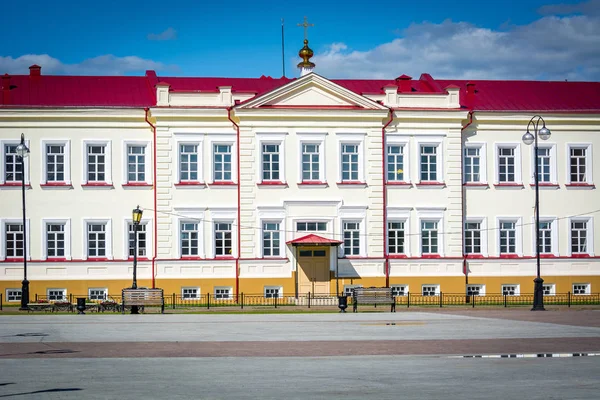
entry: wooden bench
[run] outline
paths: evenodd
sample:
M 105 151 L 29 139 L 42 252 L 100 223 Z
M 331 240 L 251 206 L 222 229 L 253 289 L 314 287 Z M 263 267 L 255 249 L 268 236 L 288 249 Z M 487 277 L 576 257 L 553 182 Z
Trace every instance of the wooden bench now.
M 353 291 L 353 312 L 357 312 L 358 305 L 370 305 L 387 304 L 391 305 L 390 312 L 395 312 L 395 296 L 392 295 L 392 288 L 378 288 L 372 287 L 370 288 L 355 288 Z
M 124 313 L 126 307 L 137 306 L 161 306 L 161 313 L 164 313 L 164 302 L 163 289 L 134 289 L 128 288 L 122 290 L 122 313 Z

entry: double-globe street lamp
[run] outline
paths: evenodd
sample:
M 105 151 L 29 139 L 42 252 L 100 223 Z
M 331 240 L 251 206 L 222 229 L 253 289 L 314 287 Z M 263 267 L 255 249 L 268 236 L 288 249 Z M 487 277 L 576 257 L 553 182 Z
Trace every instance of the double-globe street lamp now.
M 551 135 L 550 129 L 546 128 L 544 119 L 540 116 L 536 115 L 529 121 L 526 132 L 522 138 L 523 142 L 527 145 L 534 144 L 535 166 L 534 170 L 535 188 L 535 215 L 536 237 L 536 253 L 537 275 L 534 281 L 534 294 L 532 311 L 544 311 L 543 296 L 543 280 L 540 275 L 540 223 L 539 200 L 539 178 L 540 170 L 543 166 L 539 165 L 538 137 L 546 141 Z M 533 135 L 530 131 L 530 127 L 533 127 Z M 539 128 L 540 123 L 543 125 Z
M 139 225 L 141 221 L 143 212 L 138 206 L 132 211 L 133 229 L 134 238 L 133 267 L 133 276 L 132 289 L 137 289 L 137 270 L 138 236 L 137 234 Z M 131 314 L 139 314 L 139 310 L 137 305 L 133 305 L 131 308 Z
M 28 310 L 29 294 L 29 282 L 27 279 L 27 246 L 26 223 L 26 213 L 25 190 L 25 158 L 29 155 L 30 151 L 25 142 L 24 134 L 22 132 L 20 144 L 16 146 L 17 161 L 19 161 L 21 166 L 21 176 L 22 198 L 23 225 L 22 229 L 23 235 L 23 255 L 24 277 L 22 282 L 21 297 L 21 303 L 20 310 Z

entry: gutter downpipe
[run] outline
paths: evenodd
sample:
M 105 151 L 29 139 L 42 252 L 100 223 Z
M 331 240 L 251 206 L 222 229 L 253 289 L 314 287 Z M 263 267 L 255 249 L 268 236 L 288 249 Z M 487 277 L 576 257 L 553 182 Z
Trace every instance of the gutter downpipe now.
M 465 251 L 465 245 L 464 241 L 465 237 L 465 211 L 466 207 L 465 202 L 465 189 L 463 180 L 464 162 L 464 150 L 462 133 L 473 123 L 473 117 L 474 111 L 472 108 L 469 112 L 469 119 L 468 123 L 461 128 L 461 214 L 462 218 L 461 237 L 461 244 L 463 263 L 463 272 L 465 276 L 465 290 L 468 283 L 468 274 L 467 257 Z M 469 297 L 467 294 L 466 301 L 469 302 Z
M 392 108 L 388 107 L 390 114 L 390 118 L 388 122 L 382 127 L 382 154 L 383 196 L 383 243 L 384 263 L 386 282 L 386 287 L 389 287 L 389 259 L 387 247 L 387 186 L 386 163 L 386 142 L 385 131 L 388 126 L 393 122 L 394 116 L 394 112 Z
M 237 204 L 237 249 L 235 274 L 236 286 L 236 302 L 239 302 L 239 263 L 241 255 L 241 200 L 240 157 L 240 130 L 239 125 L 232 120 L 231 115 L 231 111 L 232 107 L 227 107 L 227 117 L 230 122 L 234 125 L 236 129 L 237 153 Z
M 155 264 L 157 257 L 157 245 L 158 241 L 157 224 L 157 145 L 156 130 L 156 126 L 151 123 L 148 118 L 149 113 L 149 109 L 147 106 L 145 109 L 145 121 L 149 124 L 153 131 L 153 175 L 154 183 L 153 188 L 154 200 L 154 222 L 153 220 L 154 230 L 153 234 L 154 242 L 154 246 L 153 256 L 151 261 L 152 265 L 152 288 L 155 289 Z

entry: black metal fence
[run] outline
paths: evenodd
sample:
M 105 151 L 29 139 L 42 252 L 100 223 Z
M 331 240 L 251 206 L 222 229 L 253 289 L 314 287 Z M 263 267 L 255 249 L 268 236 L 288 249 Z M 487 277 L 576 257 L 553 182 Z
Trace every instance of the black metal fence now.
M 260 294 L 219 295 L 207 294 L 196 297 L 183 296 L 176 293 L 164 295 L 165 309 L 206 309 L 228 307 L 243 309 L 249 307 L 254 309 L 267 308 L 312 308 L 322 306 L 338 306 L 338 299 L 337 295 L 315 295 L 311 293 L 297 297 L 292 295 L 268 296 Z M 414 307 L 450 307 L 454 306 L 483 307 L 508 307 L 531 306 L 533 302 L 533 294 L 511 295 L 489 293 L 484 295 L 469 295 L 457 293 L 441 293 L 425 296 L 421 294 L 406 293 L 406 295 L 395 297 L 397 306 Z M 543 296 L 545 305 L 575 306 L 584 305 L 600 305 L 600 293 L 595 293 L 583 295 L 569 292 Z M 40 303 L 68 303 L 75 304 L 78 298 L 86 298 L 86 303 L 96 303 L 105 305 L 115 304 L 119 305 L 122 301 L 121 296 L 108 296 L 104 299 L 91 299 L 86 295 L 69 294 L 65 299 L 48 298 L 48 296 L 35 294 L 33 302 Z M 352 297 L 348 296 L 348 304 L 352 305 Z M 2 306 L 2 296 L 0 292 L 0 311 Z

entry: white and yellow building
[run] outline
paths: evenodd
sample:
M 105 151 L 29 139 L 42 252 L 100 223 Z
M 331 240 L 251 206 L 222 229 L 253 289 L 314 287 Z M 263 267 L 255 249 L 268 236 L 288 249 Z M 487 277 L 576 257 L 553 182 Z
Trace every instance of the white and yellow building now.
M 31 66 L 29 75 L 3 76 L 0 109 L 0 288 L 5 303 L 18 302 L 23 274 L 23 236 L 20 164 L 14 154 L 22 132 L 32 153 L 25 159 L 27 271 L 32 293 L 59 299 L 70 294 L 95 298 L 117 294 L 131 284 L 133 249 L 131 211 L 137 204 L 144 210 L 138 256 L 138 286 L 159 287 L 188 299 L 207 294 L 226 299 L 240 293 L 276 296 L 330 295 L 358 286 L 392 286 L 397 294 L 484 293 L 532 294 L 536 267 L 534 208 L 534 152 L 520 140 L 533 116 L 540 115 L 553 135 L 540 144 L 541 271 L 546 295 L 565 293 L 587 294 L 600 291 L 600 259 L 594 254 L 600 240 L 595 224 L 600 202 L 594 181 L 600 177 L 600 166 L 592 161 L 600 146 L 600 83 L 437 80 L 425 73 L 418 80 L 404 75 L 392 80 L 329 80 L 313 72 L 305 51 L 299 79 L 200 78 L 159 77 L 151 70 L 142 77 L 44 76 L 39 66 Z

